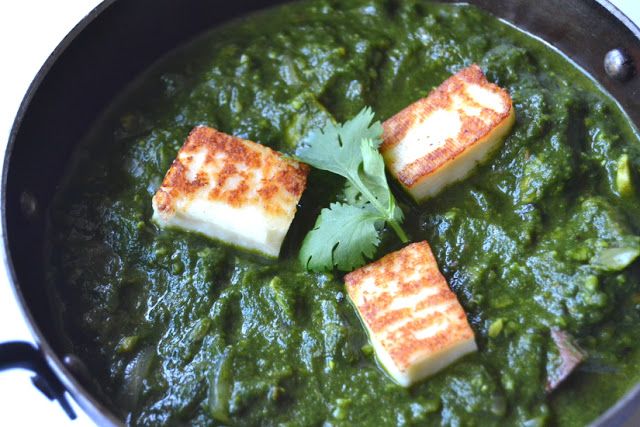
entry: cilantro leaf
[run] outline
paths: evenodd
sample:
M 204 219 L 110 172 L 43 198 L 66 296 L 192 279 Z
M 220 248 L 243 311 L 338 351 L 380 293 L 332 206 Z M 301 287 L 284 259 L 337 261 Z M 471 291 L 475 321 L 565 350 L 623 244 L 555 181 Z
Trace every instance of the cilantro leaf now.
M 374 256 L 376 248 L 380 242 L 377 224 L 385 220 L 374 210 L 370 206 L 360 207 L 339 203 L 332 203 L 329 208 L 323 208 L 314 227 L 305 237 L 300 254 L 300 259 L 306 268 L 317 271 L 322 271 L 335 266 L 341 270 L 351 270 L 364 264 L 366 258 Z
M 368 203 L 368 202 L 362 195 L 358 188 L 354 186 L 351 182 L 347 180 L 345 184 L 344 188 L 342 192 L 341 199 L 348 204 L 361 207 Z
M 309 232 L 302 245 L 300 256 L 301 262 L 309 269 L 318 271 L 331 269 L 335 267 L 341 270 L 350 270 L 364 264 L 365 258 L 370 258 L 375 255 L 375 250 L 380 240 L 379 233 L 385 222 L 389 224 L 404 243 L 409 240 L 400 226 L 403 216 L 387 183 L 384 161 L 378 149 L 382 141 L 382 125 L 377 121 L 373 123 L 374 113 L 367 106 L 357 116 L 341 125 L 329 122 L 319 131 L 313 133 L 306 144 L 300 147 L 296 154 L 300 160 L 314 167 L 341 175 L 347 179 L 343 195 L 345 203 L 332 204 L 329 209 L 323 209 L 313 230 Z
M 374 114 L 370 108 L 365 108 L 353 119 L 346 122 L 342 125 L 329 122 L 320 130 L 313 132 L 309 138 L 309 143 L 300 147 L 296 153 L 298 157 L 308 164 L 318 169 L 326 170 L 342 176 L 348 179 L 357 172 L 359 167 L 363 160 L 360 144 L 361 139 L 365 138 L 381 141 L 382 125 L 378 122 L 371 124 Z
M 389 219 L 393 219 L 401 223 L 403 219 L 402 211 L 397 206 L 386 179 L 384 161 L 378 150 L 379 145 L 368 139 L 363 139 L 361 143 L 361 149 L 363 160 L 363 169 L 364 173 L 359 175 L 364 186 L 370 189 L 376 199 L 380 201 L 385 210 L 386 215 Z

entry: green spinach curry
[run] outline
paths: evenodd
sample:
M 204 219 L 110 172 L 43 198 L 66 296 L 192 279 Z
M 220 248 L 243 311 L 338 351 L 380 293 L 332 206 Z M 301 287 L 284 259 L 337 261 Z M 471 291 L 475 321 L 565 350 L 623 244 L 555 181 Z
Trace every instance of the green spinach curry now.
M 569 425 L 582 425 L 600 415 L 640 378 L 640 267 L 633 261 L 640 247 L 640 200 L 636 175 L 640 164 L 640 140 L 617 104 L 576 67 L 548 46 L 471 6 L 383 0 L 310 0 L 269 10 L 217 28 L 156 64 L 116 101 L 86 138 L 50 211 L 49 275 L 69 348 L 86 362 L 114 411 L 133 425 L 170 424 L 217 425 Z M 191 128 L 202 123 L 290 154 L 315 129 L 330 119 L 346 121 L 368 104 L 382 121 L 427 93 L 454 72 L 476 61 L 490 80 L 511 92 L 517 115 L 516 125 L 497 154 L 469 178 L 446 189 L 441 195 L 417 207 L 395 189 L 406 216 L 404 225 L 412 241 L 429 240 L 443 273 L 468 314 L 480 350 L 408 389 L 395 385 L 377 364 L 364 330 L 346 296 L 341 275 L 307 273 L 296 260 L 301 242 L 322 208 L 335 200 L 343 182 L 334 175 L 314 170 L 278 261 L 271 261 L 186 232 L 161 230 L 151 222 L 151 198 Z M 556 391 L 546 392 L 547 378 L 554 376 L 561 357 L 549 331 L 559 329 L 573 336 L 589 356 Z M 401 247 L 391 231 L 385 230 L 377 257 Z

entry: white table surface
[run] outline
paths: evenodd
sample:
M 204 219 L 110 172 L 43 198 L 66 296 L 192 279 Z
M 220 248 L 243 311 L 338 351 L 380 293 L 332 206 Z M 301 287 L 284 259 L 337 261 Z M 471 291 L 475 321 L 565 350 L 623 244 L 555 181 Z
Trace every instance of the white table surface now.
M 50 53 L 76 23 L 98 4 L 100 0 L 21 0 L 17 1 L 1 0 L 0 5 L 0 52 L 3 58 L 0 70 L 0 153 L 3 153 L 11 126 L 21 100 L 31 81 Z M 10 371 L 0 373 L 0 425 L 6 426 L 21 425 L 74 426 L 76 427 L 95 425 L 71 399 L 79 418 L 74 423 L 70 422 L 57 403 L 49 401 L 31 386 L 29 373 L 25 371 Z M 0 342 L 15 340 L 33 341 L 7 281 L 4 266 L 0 262 Z M 640 22 L 640 0 L 611 0 L 635 22 Z

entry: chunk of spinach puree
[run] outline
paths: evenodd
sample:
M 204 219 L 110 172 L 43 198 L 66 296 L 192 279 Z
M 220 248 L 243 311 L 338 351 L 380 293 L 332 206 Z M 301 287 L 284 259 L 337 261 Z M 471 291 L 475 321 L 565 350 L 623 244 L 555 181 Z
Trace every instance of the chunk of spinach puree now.
M 255 425 L 309 426 L 326 425 L 582 425 L 600 415 L 640 378 L 640 267 L 634 261 L 640 247 L 640 198 L 636 187 L 640 158 L 640 140 L 619 107 L 588 77 L 547 45 L 469 5 L 436 5 L 420 1 L 356 0 L 309 0 L 261 12 L 212 30 L 153 66 L 114 102 L 80 147 L 50 213 L 48 264 L 54 304 L 60 307 L 60 328 L 68 338 L 68 349 L 85 360 L 114 411 L 132 424 Z M 368 104 L 382 121 L 426 94 L 451 74 L 475 62 L 484 69 L 489 80 L 507 89 L 513 96 L 518 121 L 499 152 L 471 176 L 418 207 L 400 196 L 411 240 L 429 240 L 442 271 L 466 311 L 480 350 L 408 389 L 395 385 L 377 364 L 363 327 L 346 297 L 341 275 L 307 273 L 296 260 L 301 241 L 323 206 L 335 200 L 343 183 L 333 175 L 314 170 L 278 261 L 266 260 L 190 233 L 160 229 L 151 222 L 151 198 L 191 128 L 202 123 L 290 154 L 312 131 L 330 118 L 344 122 Z M 561 356 L 549 332 L 556 329 L 569 333 L 589 356 L 554 392 L 547 391 L 547 378 L 557 377 Z M 385 231 L 377 257 L 401 247 L 390 231 Z

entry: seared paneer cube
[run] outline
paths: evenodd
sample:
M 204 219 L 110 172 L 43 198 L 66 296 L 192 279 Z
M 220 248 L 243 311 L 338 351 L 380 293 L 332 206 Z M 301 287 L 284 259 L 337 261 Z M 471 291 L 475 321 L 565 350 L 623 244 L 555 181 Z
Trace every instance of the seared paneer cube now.
M 378 360 L 397 383 L 406 387 L 440 370 L 464 355 L 477 350 L 473 332 L 469 325 L 464 311 L 439 270 L 429 244 L 424 241 L 411 244 L 345 276 L 347 291 L 367 330 Z
M 447 185 L 465 178 L 477 164 L 485 160 L 500 144 L 515 122 L 515 116 L 511 98 L 506 91 L 487 81 L 481 69 L 476 65 L 472 65 L 449 78 L 425 98 L 421 99 L 407 107 L 383 123 L 383 142 L 380 149 L 389 171 L 411 195 L 418 202 L 434 196 Z
M 196 232 L 241 247 L 275 257 L 279 255 L 282 243 L 296 212 L 297 204 L 305 188 L 309 166 L 284 157 L 279 153 L 257 143 L 232 136 L 207 127 L 198 127 L 192 130 L 166 175 L 162 184 L 153 198 L 154 219 L 161 227 L 174 227 Z

